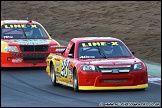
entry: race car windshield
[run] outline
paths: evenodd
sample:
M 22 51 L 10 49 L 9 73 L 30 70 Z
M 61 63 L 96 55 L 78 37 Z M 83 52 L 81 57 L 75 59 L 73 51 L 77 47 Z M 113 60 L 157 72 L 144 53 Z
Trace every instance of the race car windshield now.
M 79 46 L 79 50 L 78 57 L 81 58 L 107 58 L 122 57 L 130 57 L 131 55 L 130 53 L 123 43 L 119 42 L 82 42 L 84 43 L 80 43 Z
M 41 26 L 37 24 L 9 24 L 5 25 L 2 25 L 1 32 L 1 39 L 20 39 L 24 38 L 35 39 L 45 39 L 49 38 L 47 34 Z

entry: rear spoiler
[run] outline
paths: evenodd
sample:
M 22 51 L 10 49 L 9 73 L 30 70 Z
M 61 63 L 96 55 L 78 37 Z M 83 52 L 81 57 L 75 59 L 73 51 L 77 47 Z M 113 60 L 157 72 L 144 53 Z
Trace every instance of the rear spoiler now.
M 67 46 L 57 46 L 55 47 L 54 47 L 50 49 L 50 53 L 60 53 L 64 52 Z

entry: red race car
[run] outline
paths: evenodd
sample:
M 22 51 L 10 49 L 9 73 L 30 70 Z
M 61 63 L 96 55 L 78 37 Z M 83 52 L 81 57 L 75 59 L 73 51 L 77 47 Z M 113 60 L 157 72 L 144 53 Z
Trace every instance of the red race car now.
M 27 20 L 1 20 L 1 67 L 45 67 L 46 65 L 46 59 L 52 50 L 55 50 L 55 47 L 61 46 L 60 45 L 56 40 L 52 39 L 48 33 L 43 26 L 39 23 L 35 21 Z
M 51 78 L 51 81 L 54 86 L 61 84 L 74 88 L 75 91 L 82 90 L 108 90 L 131 89 L 142 89 L 142 90 L 148 87 L 148 77 L 147 68 L 144 62 L 134 56 L 134 53 L 130 51 L 126 45 L 119 39 L 110 37 L 83 37 L 79 38 L 74 38 L 70 41 L 68 45 L 62 53 L 58 53 L 58 54 L 51 53 L 47 58 L 47 64 L 46 71 Z M 63 47 L 58 47 L 57 50 L 59 51 L 63 50 Z

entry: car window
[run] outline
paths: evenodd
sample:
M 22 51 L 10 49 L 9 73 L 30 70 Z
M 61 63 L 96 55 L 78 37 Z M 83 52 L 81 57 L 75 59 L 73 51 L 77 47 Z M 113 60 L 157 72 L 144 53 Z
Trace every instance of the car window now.
M 126 47 L 120 42 L 83 42 L 79 44 L 79 50 L 78 57 L 81 58 L 108 58 L 119 57 L 128 56 L 129 58 L 130 54 Z
M 30 39 L 34 38 L 43 39 L 41 38 L 45 39 L 49 37 L 48 36 L 44 30 L 40 25 L 36 24 L 30 24 L 32 25 L 28 24 L 8 24 L 6 25 L 2 25 L 1 32 L 1 39 L 8 38 L 6 39 L 14 38 L 12 39 L 27 38 L 32 38 Z

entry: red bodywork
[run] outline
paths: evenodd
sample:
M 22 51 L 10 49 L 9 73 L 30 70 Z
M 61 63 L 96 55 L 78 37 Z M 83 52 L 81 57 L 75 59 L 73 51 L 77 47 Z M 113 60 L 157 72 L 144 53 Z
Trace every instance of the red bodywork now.
M 78 68 L 79 84 L 79 86 L 94 86 L 98 87 L 115 86 L 133 86 L 143 84 L 147 84 L 148 82 L 148 76 L 146 68 L 144 64 L 143 65 L 143 70 L 137 71 L 132 71 L 128 73 L 110 73 L 92 72 L 88 72 L 81 70 L 83 69 Z M 122 59 L 115 60 L 113 59 L 109 59 L 109 63 L 111 64 L 106 64 L 108 60 L 104 60 L 100 59 L 96 60 L 88 60 L 87 64 L 98 66 L 117 66 L 121 67 L 119 66 L 133 65 L 133 62 L 134 64 L 136 60 L 136 63 L 140 62 L 139 60 L 135 58 L 136 59 L 128 59 L 124 60 L 126 63 L 115 64 L 118 62 L 122 62 L 124 61 Z M 81 61 L 80 64 L 83 64 Z M 85 62 L 83 59 L 82 62 L 83 60 L 85 64 Z M 76 61 L 77 62 L 79 63 L 80 62 Z M 97 63 L 94 63 L 95 62 Z
M 55 63 L 55 59 L 57 59 L 61 58 L 60 61 L 64 60 L 70 61 L 70 63 L 68 67 L 69 70 L 72 70 L 73 75 L 74 73 L 75 68 L 77 70 L 78 80 L 78 89 L 81 90 L 96 90 L 125 89 L 143 89 L 148 87 L 148 77 L 147 68 L 144 62 L 143 62 L 139 59 L 135 57 L 125 44 L 120 40 L 115 38 L 107 37 L 85 37 L 81 38 L 73 38 L 69 43 L 64 53 L 59 55 L 59 58 L 55 57 L 51 60 Z M 79 58 L 79 44 L 83 42 L 104 42 L 104 41 L 121 42 L 129 52 L 129 56 L 125 56 L 106 58 Z M 98 67 L 99 71 L 95 71 L 91 72 L 92 71 L 86 71 L 82 69 L 82 65 L 91 65 L 97 67 Z M 66 80 L 66 84 L 64 85 L 72 84 L 71 79 L 67 80 L 61 76 L 59 76 L 60 74 L 61 73 L 57 72 L 59 80 L 63 81 Z M 134 70 L 134 64 L 141 64 L 139 65 L 143 68 L 139 70 Z M 47 72 L 49 72 L 49 67 L 46 68 Z M 90 43 L 89 46 L 93 46 Z M 70 57 L 72 53 L 73 57 Z M 116 70 L 120 70 L 117 73 Z M 93 44 L 96 45 L 96 43 Z M 69 78 L 69 76 L 66 77 Z
M 26 48 L 33 46 L 34 45 L 22 45 L 18 43 L 14 43 L 15 40 L 13 39 L 11 39 L 7 40 L 0 40 L 5 42 L 8 43 L 8 46 L 17 46 L 17 47 L 19 51 L 20 52 L 1 52 L 1 67 L 42 67 L 46 66 L 46 59 L 48 55 L 49 55 L 52 50 L 55 50 L 55 48 L 49 48 L 52 46 L 58 46 L 55 41 L 47 39 L 42 39 L 43 42 L 48 41 L 48 44 L 39 45 L 40 48 L 42 48 L 46 47 L 48 49 L 44 52 L 35 52 L 31 51 L 25 52 L 21 51 L 21 50 L 20 46 Z M 30 51 L 30 48 L 29 49 Z
M 34 21 L 18 20 L 2 20 L 1 23 L 1 32 L 2 30 L 2 26 L 6 24 L 18 25 L 23 24 L 37 24 L 45 31 L 47 36 L 49 36 L 45 39 L 41 38 L 37 39 L 19 38 L 14 39 L 12 38 L 2 38 L 2 33 L 1 36 L 1 67 L 45 67 L 46 65 L 46 59 L 48 55 L 49 55 L 51 51 L 55 50 L 55 46 L 59 46 L 59 43 L 50 37 L 46 30 L 44 28 L 40 23 Z M 12 46 L 17 47 L 18 51 L 19 52 L 8 52 L 4 51 L 6 46 Z M 16 33 L 12 35 L 18 35 L 18 32 L 13 32 Z M 15 28 L 18 27 L 20 26 L 15 26 Z M 11 27 L 13 27 L 12 25 Z

